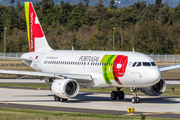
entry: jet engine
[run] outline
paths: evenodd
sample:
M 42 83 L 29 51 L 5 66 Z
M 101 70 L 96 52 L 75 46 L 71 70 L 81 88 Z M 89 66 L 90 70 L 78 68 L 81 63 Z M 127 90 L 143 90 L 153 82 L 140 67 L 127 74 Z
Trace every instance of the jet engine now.
M 152 86 L 143 88 L 140 88 L 140 91 L 147 95 L 153 96 L 157 96 L 160 95 L 165 91 L 166 87 L 166 83 L 162 78 L 158 83 Z
M 70 79 L 56 79 L 58 80 L 54 80 L 52 84 L 51 89 L 55 95 L 56 95 L 61 98 L 71 98 L 76 96 L 79 92 L 79 85 L 77 81 Z

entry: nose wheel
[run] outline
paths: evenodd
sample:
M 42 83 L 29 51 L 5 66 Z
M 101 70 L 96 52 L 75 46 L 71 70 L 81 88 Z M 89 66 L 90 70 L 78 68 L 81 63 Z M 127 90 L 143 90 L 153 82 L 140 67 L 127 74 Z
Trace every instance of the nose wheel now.
M 111 94 L 111 99 L 113 100 L 117 100 L 117 97 L 119 100 L 123 100 L 125 95 L 124 96 L 124 92 L 119 90 L 122 88 L 117 88 L 117 91 L 112 91 Z
M 132 97 L 132 103 L 139 103 L 140 102 L 140 98 L 138 97 L 137 96 L 137 91 L 140 89 L 136 88 L 133 88 L 133 91 L 134 97 Z

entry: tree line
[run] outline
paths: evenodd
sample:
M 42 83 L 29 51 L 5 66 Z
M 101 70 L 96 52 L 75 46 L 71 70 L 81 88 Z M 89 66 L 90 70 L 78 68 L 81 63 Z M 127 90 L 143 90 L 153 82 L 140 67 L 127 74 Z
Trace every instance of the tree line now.
M 113 29 L 115 28 L 114 32 L 115 48 L 116 51 L 132 51 L 133 47 L 135 51 L 150 54 L 180 54 L 180 4 L 173 8 L 169 7 L 167 2 L 162 5 L 162 0 L 156 0 L 155 4 L 147 4 L 143 1 L 135 3 L 128 7 L 118 8 L 116 5 L 114 0 L 110 0 L 110 4 L 108 7 L 104 7 L 103 0 L 99 0 L 94 6 L 89 6 L 89 0 L 84 0 L 76 4 L 71 4 L 67 2 L 60 1 L 59 5 L 54 4 L 53 0 L 42 0 L 42 1 L 34 3 L 34 7 L 49 44 L 54 49 L 72 49 L 72 47 L 76 50 L 106 50 L 108 51 L 113 49 Z M 19 1 L 16 6 L 13 5 L 15 0 L 10 0 L 11 6 L 6 6 L 0 5 L 0 52 L 4 52 L 4 28 L 7 27 L 6 32 L 6 39 L 7 43 L 6 50 L 8 52 L 29 52 L 27 37 L 26 23 L 25 18 L 24 5 L 21 5 Z

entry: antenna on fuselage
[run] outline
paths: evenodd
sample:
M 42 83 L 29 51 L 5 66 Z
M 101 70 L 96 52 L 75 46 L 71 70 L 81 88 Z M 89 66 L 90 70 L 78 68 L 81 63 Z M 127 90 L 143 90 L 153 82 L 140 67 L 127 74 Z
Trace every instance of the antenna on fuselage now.
M 72 51 L 74 51 L 73 45 L 72 47 Z

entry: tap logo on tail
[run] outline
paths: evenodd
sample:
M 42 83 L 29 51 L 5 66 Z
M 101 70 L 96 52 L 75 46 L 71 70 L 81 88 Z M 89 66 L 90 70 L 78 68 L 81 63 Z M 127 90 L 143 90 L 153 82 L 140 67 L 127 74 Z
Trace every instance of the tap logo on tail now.
M 106 55 L 102 58 L 101 63 L 104 63 L 103 67 L 102 65 L 102 70 L 105 82 L 108 84 L 112 84 L 110 80 L 115 80 L 117 84 L 122 85 L 122 84 L 119 79 L 119 78 L 124 76 L 126 69 L 128 61 L 128 57 L 123 55 Z
M 28 39 L 30 52 L 36 51 L 35 50 L 35 38 L 41 38 L 45 35 L 44 34 L 41 27 L 38 19 L 32 4 L 31 2 L 25 2 L 24 4 L 25 8 L 25 12 L 26 18 L 27 29 Z

